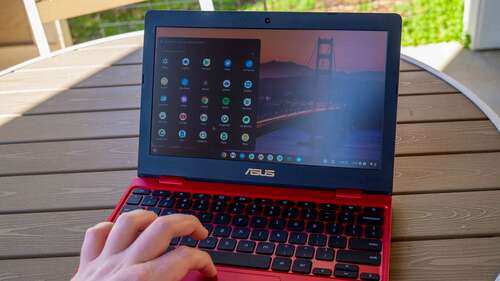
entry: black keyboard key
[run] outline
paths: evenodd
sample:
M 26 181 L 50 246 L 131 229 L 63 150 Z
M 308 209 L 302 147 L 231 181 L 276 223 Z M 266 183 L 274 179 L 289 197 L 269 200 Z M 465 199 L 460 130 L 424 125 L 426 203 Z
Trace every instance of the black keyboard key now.
M 268 219 L 264 217 L 260 217 L 256 216 L 251 219 L 251 224 L 250 222 L 251 227 L 256 228 L 265 228 L 267 225 Z
M 180 237 L 175 237 L 171 239 L 170 244 L 171 245 L 173 246 L 179 244 L 180 240 Z
M 161 216 L 172 215 L 170 214 L 175 214 L 178 212 L 174 209 L 166 208 L 161 212 Z
M 286 206 L 290 207 L 295 205 L 295 202 L 290 200 L 276 200 L 276 204 L 280 206 Z
M 264 242 L 259 242 L 255 251 L 258 254 L 268 255 L 272 255 L 274 253 L 275 245 L 274 243 Z
M 246 209 L 246 214 L 249 215 L 261 215 L 263 209 L 262 205 L 253 204 L 249 204 Z
M 382 250 L 382 243 L 380 240 L 374 239 L 369 239 L 351 238 L 349 241 L 349 248 L 355 250 L 378 251 L 377 252 Z
M 292 260 L 288 258 L 279 257 L 275 257 L 277 258 L 274 258 L 271 268 L 275 271 L 281 271 L 288 272 L 290 269 Z
M 260 205 L 268 205 L 273 204 L 274 201 L 272 199 L 264 198 L 256 198 L 254 201 L 255 204 Z
M 320 246 L 322 247 L 326 245 L 327 239 L 326 235 L 313 233 L 314 234 L 310 234 L 309 237 L 308 244 L 312 246 Z
M 232 214 L 242 214 L 244 211 L 245 205 L 243 203 L 235 202 L 237 203 L 232 203 L 229 205 L 228 212 Z
M 227 203 L 226 203 L 223 201 L 214 201 L 211 206 L 211 210 L 214 212 L 225 212 L 225 211 L 227 207 Z
M 188 198 L 192 195 L 188 192 L 174 192 L 173 195 L 174 198 Z
M 264 216 L 273 217 L 278 217 L 280 215 L 281 209 L 280 207 L 272 205 L 267 205 L 269 206 L 265 206 L 263 214 Z
M 253 253 L 254 250 L 256 245 L 256 242 L 247 240 L 240 240 L 238 243 L 236 250 L 236 251 L 240 252 L 249 253 Z
M 350 264 L 343 264 L 337 263 L 335 267 L 335 270 L 341 270 L 345 271 L 358 272 L 359 270 L 359 266 Z
M 134 189 L 132 193 L 138 195 L 149 195 L 151 194 L 151 190 L 143 189 L 137 188 L 139 189 Z
M 158 203 L 158 207 L 167 208 L 172 208 L 174 204 L 175 200 L 172 198 L 165 198 L 159 201 L 161 202 Z
M 298 246 L 296 250 L 295 255 L 298 258 L 305 258 L 309 259 L 313 258 L 315 250 L 314 247 L 308 246 Z
M 193 199 L 208 200 L 211 198 L 211 195 L 202 193 L 196 193 L 194 194 L 193 195 Z
M 198 213 L 198 217 L 200 221 L 200 222 L 204 223 L 208 223 L 212 221 L 213 217 L 214 216 L 210 213 L 204 212 L 200 212 Z
M 315 257 L 317 260 L 332 261 L 333 261 L 334 257 L 334 250 L 330 248 L 317 248 Z
M 353 212 L 358 212 L 362 209 L 358 206 L 352 205 L 344 205 L 340 208 L 344 211 Z
M 294 244 L 302 244 L 302 245 L 306 243 L 307 239 L 307 235 L 306 233 L 296 232 L 292 232 L 291 234 L 290 232 L 289 243 Z
M 141 202 L 142 196 L 140 195 L 134 195 L 134 194 L 130 196 L 127 201 L 126 204 L 131 205 L 137 205 Z
M 328 245 L 329 247 L 334 248 L 345 248 L 347 245 L 347 240 L 345 237 L 341 236 L 330 236 L 329 238 Z
M 360 237 L 362 234 L 362 227 L 359 225 L 347 225 L 346 227 L 345 234 L 349 236 Z
M 148 207 L 147 210 L 150 211 L 154 212 L 155 213 L 159 216 L 161 214 L 162 210 L 161 208 L 155 207 Z
M 304 229 L 304 223 L 303 221 L 295 220 L 289 220 L 287 228 L 292 231 L 303 231 Z
M 343 278 L 356 279 L 358 274 L 357 272 L 348 271 L 340 270 L 335 269 L 334 272 L 334 276 L 336 277 Z
M 226 252 L 218 251 L 207 251 L 211 257 L 215 264 L 247 267 L 259 269 L 269 269 L 271 262 L 271 257 L 267 256 L 251 254 L 239 253 Z
M 219 225 L 217 225 L 214 230 L 213 235 L 213 236 L 220 237 L 229 237 L 229 236 L 231 233 L 231 227 L 227 226 Z
M 133 205 L 125 205 L 123 208 L 121 213 L 124 213 L 132 211 L 137 209 L 141 209 L 141 207 Z
M 229 224 L 230 220 L 231 220 L 231 216 L 229 214 L 225 213 L 217 213 L 214 218 L 213 223 L 218 224 L 225 225 Z
M 311 272 L 312 262 L 309 260 L 299 259 L 295 259 L 292 269 L 293 272 L 298 273 L 308 274 Z
M 213 229 L 213 225 L 206 223 L 201 224 L 208 230 L 208 235 L 210 235 Z
M 280 230 L 285 228 L 286 222 L 284 219 L 276 218 L 274 218 L 270 220 L 268 228 L 269 227 L 271 229 L 280 229 Z
M 236 245 L 236 240 L 228 238 L 222 238 L 219 242 L 217 249 L 220 250 L 228 251 L 232 251 L 235 249 Z
M 369 225 L 365 227 L 365 236 L 368 238 L 381 238 L 382 236 L 382 230 L 380 226 L 370 225 Z
M 250 234 L 250 230 L 249 228 L 239 227 L 233 230 L 231 237 L 237 239 L 246 239 L 248 238 Z
M 332 272 L 330 269 L 324 268 L 314 268 L 312 272 L 314 275 L 323 276 L 331 276 Z
M 207 200 L 195 200 L 192 207 L 193 210 L 200 210 L 204 211 L 208 210 L 209 206 L 209 201 Z
M 307 225 L 307 232 L 316 233 L 322 233 L 324 229 L 324 225 L 322 222 L 314 221 L 310 221 Z
M 382 216 L 366 214 L 360 214 L 358 217 L 358 222 L 359 224 L 378 225 L 382 225 L 383 223 L 383 218 Z
M 217 238 L 213 237 L 207 237 L 206 239 L 199 241 L 198 247 L 204 249 L 213 249 L 216 247 L 218 240 Z
M 278 244 L 277 248 L 276 249 L 276 255 L 279 256 L 292 257 L 294 254 L 295 250 L 295 246 L 287 244 Z
M 361 273 L 360 275 L 360 279 L 364 281 L 379 281 L 380 279 L 379 275 L 375 273 Z
M 231 200 L 231 196 L 225 195 L 214 195 L 212 199 L 218 201 L 229 201 Z
M 192 203 L 191 199 L 187 198 L 178 198 L 176 202 L 175 208 L 180 209 L 189 209 L 191 207 Z
M 317 216 L 317 213 L 316 209 L 304 208 L 306 209 L 302 209 L 301 214 L 301 218 L 305 220 L 316 220 Z
M 383 214 L 384 210 L 384 208 L 378 207 L 366 207 L 363 209 L 365 213 L 374 214 Z
M 251 240 L 261 241 L 265 241 L 267 240 L 269 235 L 269 231 L 266 229 L 256 229 L 252 230 L 250 237 Z
M 243 227 L 243 226 L 247 226 L 249 222 L 249 217 L 245 215 L 234 215 L 232 221 L 232 225 Z
M 198 241 L 189 236 L 185 236 L 181 238 L 180 245 L 183 245 L 191 247 L 196 247 Z
M 321 203 L 320 205 L 319 203 L 319 208 L 325 210 L 334 210 L 338 209 L 338 206 L 336 204 L 330 203 Z
M 276 231 L 272 231 L 269 240 L 272 242 L 285 243 L 287 240 L 288 236 L 288 232 L 279 230 L 274 230 Z
M 297 203 L 298 206 L 302 208 L 316 208 L 316 203 L 313 202 L 309 202 L 301 201 Z
M 380 254 L 375 252 L 359 251 L 341 250 L 337 251 L 337 261 L 342 262 L 362 264 L 371 265 L 380 265 L 381 261 L 381 257 Z
M 285 207 L 282 212 L 282 217 L 292 219 L 296 219 L 298 217 L 299 213 L 299 209 L 294 207 Z
M 335 222 L 336 218 L 336 212 L 334 211 L 321 210 L 319 214 L 319 220 L 325 222 Z
M 240 196 L 236 196 L 238 197 L 234 197 L 234 201 L 237 202 L 244 203 L 248 203 L 252 202 L 252 199 L 248 197 Z
M 338 221 L 341 223 L 353 223 L 354 221 L 354 214 L 351 212 L 347 211 L 343 211 L 339 213 Z
M 343 233 L 343 228 L 341 224 L 333 223 L 328 223 L 326 226 L 326 233 L 329 234 L 339 235 Z
M 171 192 L 170 191 L 162 190 L 154 190 L 152 193 L 153 196 L 158 196 L 167 197 L 171 195 Z

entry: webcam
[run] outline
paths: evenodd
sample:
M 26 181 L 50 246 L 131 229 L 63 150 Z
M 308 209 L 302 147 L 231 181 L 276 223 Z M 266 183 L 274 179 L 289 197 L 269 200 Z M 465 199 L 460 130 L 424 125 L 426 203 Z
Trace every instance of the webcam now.
M 267 24 L 271 23 L 271 19 L 268 17 L 266 17 L 264 21 L 265 21 L 266 25 Z

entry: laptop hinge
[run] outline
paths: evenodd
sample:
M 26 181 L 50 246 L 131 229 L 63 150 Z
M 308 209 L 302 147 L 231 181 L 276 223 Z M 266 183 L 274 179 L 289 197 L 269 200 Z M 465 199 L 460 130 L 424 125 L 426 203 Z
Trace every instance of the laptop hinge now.
M 183 185 L 184 181 L 184 179 L 183 177 L 167 176 L 161 176 L 158 178 L 158 182 L 159 184 L 174 185 Z
M 336 189 L 335 194 L 336 197 L 339 198 L 343 198 L 362 199 L 363 197 L 363 191 L 358 189 Z

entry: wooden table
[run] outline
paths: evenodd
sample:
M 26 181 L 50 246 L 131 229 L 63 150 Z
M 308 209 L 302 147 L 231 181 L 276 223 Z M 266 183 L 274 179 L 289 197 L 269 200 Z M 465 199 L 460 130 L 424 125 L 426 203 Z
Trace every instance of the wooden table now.
M 74 271 L 84 231 L 88 227 L 105 219 L 130 180 L 136 174 L 142 35 L 137 35 L 80 48 L 29 64 L 0 77 L 0 280 L 68 280 Z M 464 281 L 493 280 L 500 270 L 500 135 L 483 113 L 454 88 L 419 68 L 403 61 L 401 65 L 395 172 L 393 238 L 391 272 L 391 280 L 417 280 Z

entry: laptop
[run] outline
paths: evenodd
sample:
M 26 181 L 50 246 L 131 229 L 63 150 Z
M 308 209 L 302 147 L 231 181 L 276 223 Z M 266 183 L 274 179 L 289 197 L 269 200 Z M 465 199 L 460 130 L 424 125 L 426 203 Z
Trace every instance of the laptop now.
M 388 280 L 391 230 L 391 207 L 400 47 L 401 17 L 395 14 L 220 12 L 151 11 L 147 13 L 145 23 L 139 149 L 138 177 L 133 180 L 109 219 L 113 221 L 122 213 L 141 208 L 153 211 L 160 216 L 183 213 L 196 215 L 211 234 L 200 242 L 184 236 L 174 239 L 168 250 L 184 245 L 207 251 L 219 269 L 218 280 L 356 280 L 373 281 Z M 200 280 L 200 274 L 190 273 L 185 280 Z

